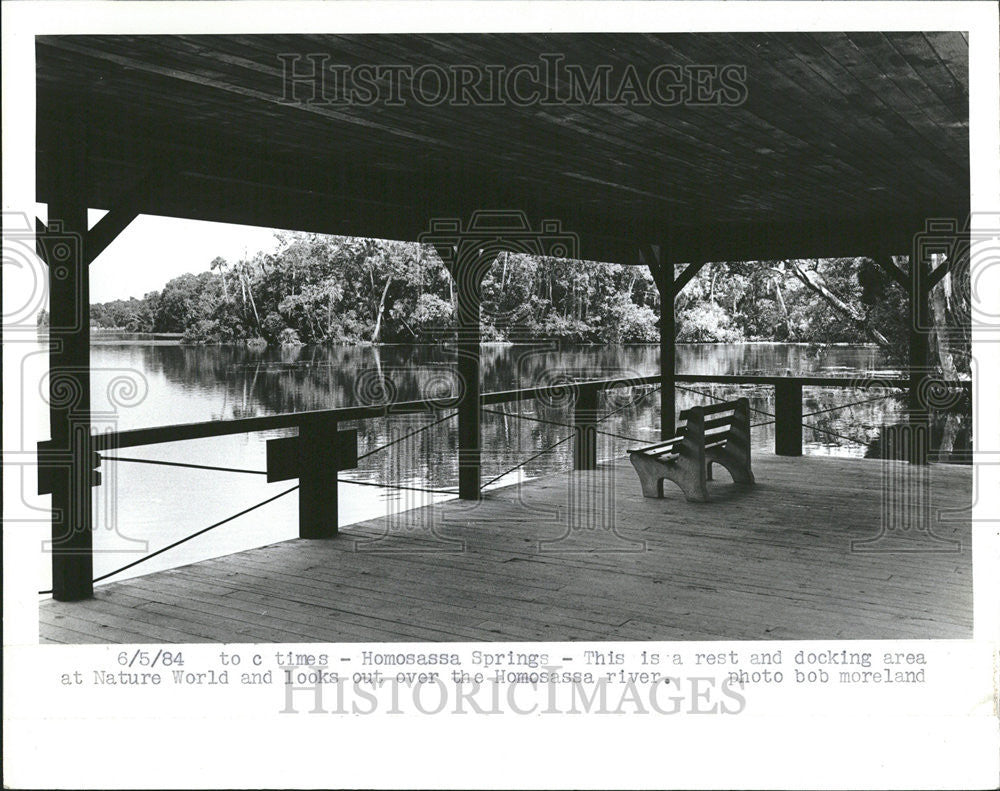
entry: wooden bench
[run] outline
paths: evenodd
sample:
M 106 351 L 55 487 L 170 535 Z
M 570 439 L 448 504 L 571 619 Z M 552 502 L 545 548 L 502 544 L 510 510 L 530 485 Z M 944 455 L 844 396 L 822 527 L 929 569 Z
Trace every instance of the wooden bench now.
M 685 423 L 676 431 L 676 436 L 662 442 L 629 451 L 630 460 L 640 479 L 643 495 L 647 497 L 663 497 L 663 479 L 671 480 L 679 486 L 688 501 L 708 502 L 707 481 L 712 479 L 712 464 L 718 464 L 727 469 L 735 482 L 745 484 L 754 484 L 754 478 L 751 468 L 750 442 L 749 399 L 742 398 L 737 400 L 690 408 L 680 413 L 680 420 Z

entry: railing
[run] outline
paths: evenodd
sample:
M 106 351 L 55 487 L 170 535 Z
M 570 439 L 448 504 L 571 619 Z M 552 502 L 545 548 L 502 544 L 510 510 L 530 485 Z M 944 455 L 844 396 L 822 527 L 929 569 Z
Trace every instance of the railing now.
M 355 466 L 357 460 L 363 459 L 456 416 L 454 411 L 358 457 L 354 437 L 338 430 L 339 423 L 400 415 L 433 414 L 458 405 L 458 399 L 439 398 L 346 407 L 230 420 L 171 425 L 94 434 L 89 438 L 90 446 L 80 458 L 90 458 L 95 469 L 101 460 L 155 464 L 268 476 L 269 481 L 298 478 L 299 484 L 231 516 L 92 581 L 101 581 L 283 496 L 300 489 L 299 535 L 305 538 L 329 537 L 337 533 L 337 471 Z M 599 427 L 611 417 L 659 391 L 663 378 L 654 376 L 568 381 L 564 383 L 481 394 L 480 410 L 568 428 L 572 433 L 478 487 L 482 490 L 536 458 L 573 439 L 574 469 L 584 470 L 597 468 L 597 436 L 603 435 L 641 442 L 648 441 L 604 431 Z M 802 397 L 804 386 L 861 389 L 908 389 L 908 377 L 845 377 L 676 374 L 672 380 L 676 383 L 768 386 L 775 388 L 775 413 L 753 410 L 772 419 L 756 425 L 775 422 L 775 454 L 790 456 L 802 455 L 803 416 Z M 286 439 L 269 441 L 267 471 L 132 458 L 107 453 L 125 448 L 281 429 L 297 429 L 302 446 L 288 446 Z M 572 423 L 565 423 L 488 408 L 533 399 L 553 399 L 572 403 Z M 67 466 L 67 453 L 53 453 L 49 443 L 39 443 L 40 491 L 50 490 L 52 479 Z M 649 385 L 647 391 L 605 415 L 599 415 L 599 392 L 606 390 Z M 454 491 L 343 480 L 347 483 L 450 494 Z M 80 562 L 78 555 L 53 553 L 54 579 L 57 565 Z M 970 381 L 938 382 L 943 387 L 971 389 Z M 892 393 L 840 406 L 822 412 L 891 397 Z M 722 400 L 709 393 L 679 386 L 708 399 Z M 345 435 L 355 446 L 345 451 Z M 91 475 L 91 484 L 99 484 L 99 475 Z M 463 457 L 462 439 L 460 435 L 459 459 Z M 92 558 L 85 558 L 88 569 Z
M 92 448 L 97 451 L 290 428 L 306 430 L 319 425 L 400 415 L 428 413 L 457 405 L 457 399 L 438 398 L 290 413 L 249 418 L 170 425 L 96 434 L 92 439 Z M 675 374 L 674 382 L 716 384 L 769 386 L 775 388 L 775 452 L 781 455 L 801 455 L 802 391 L 805 386 L 833 387 L 855 389 L 886 388 L 907 389 L 910 379 L 903 377 L 850 377 Z M 622 387 L 661 385 L 661 376 L 652 376 L 579 381 L 481 394 L 481 406 L 563 396 L 569 388 L 575 391 L 574 426 L 591 426 L 596 420 L 597 392 Z M 942 382 L 945 386 L 972 389 L 969 381 Z

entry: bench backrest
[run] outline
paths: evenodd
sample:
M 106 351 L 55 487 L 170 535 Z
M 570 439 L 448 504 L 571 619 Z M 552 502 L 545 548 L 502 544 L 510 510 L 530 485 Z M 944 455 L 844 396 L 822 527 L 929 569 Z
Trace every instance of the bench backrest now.
M 733 440 L 742 447 L 749 447 L 749 399 L 744 397 L 736 400 L 691 407 L 682 411 L 678 419 L 684 422 L 670 439 L 637 450 L 652 456 L 661 456 L 669 454 L 703 456 L 706 449 L 713 447 L 721 448 Z
M 706 447 L 720 446 L 735 438 L 749 442 L 749 399 L 744 397 L 731 401 L 719 402 L 704 406 L 695 406 L 680 412 L 679 419 L 685 422 L 682 433 Z M 718 417 L 705 418 L 717 415 Z

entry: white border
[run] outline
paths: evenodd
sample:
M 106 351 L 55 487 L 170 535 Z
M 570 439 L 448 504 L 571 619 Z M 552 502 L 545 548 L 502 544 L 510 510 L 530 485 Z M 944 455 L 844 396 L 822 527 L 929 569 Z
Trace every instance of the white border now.
M 596 787 L 676 786 L 701 787 L 987 787 L 997 781 L 996 672 L 998 577 L 998 522 L 978 524 L 974 540 L 976 640 L 941 646 L 953 682 L 929 705 L 857 711 L 843 705 L 807 712 L 786 701 L 795 716 L 666 719 L 635 717 L 424 717 L 281 717 L 214 707 L 209 696 L 187 709 L 160 714 L 156 698 L 132 692 L 126 701 L 108 692 L 84 713 L 68 704 L 68 718 L 56 716 L 51 673 L 101 655 L 102 648 L 72 649 L 33 645 L 37 632 L 33 567 L 17 561 L 34 555 L 26 538 L 5 530 L 5 775 L 11 786 L 210 786 L 451 787 L 469 786 Z M 34 204 L 34 91 L 33 34 L 71 33 L 473 32 L 617 31 L 970 30 L 972 203 L 973 212 L 998 211 L 998 17 L 995 3 L 599 2 L 247 2 L 4 2 L 3 7 L 3 210 L 31 210 Z M 979 364 L 976 450 L 1000 452 L 1000 345 L 977 339 L 974 352 Z M 31 410 L 17 395 L 15 350 L 4 346 L 5 439 L 10 420 Z M 1000 468 L 987 468 L 981 480 L 976 519 L 1000 518 Z M 5 517 L 16 516 L 16 504 L 5 498 Z

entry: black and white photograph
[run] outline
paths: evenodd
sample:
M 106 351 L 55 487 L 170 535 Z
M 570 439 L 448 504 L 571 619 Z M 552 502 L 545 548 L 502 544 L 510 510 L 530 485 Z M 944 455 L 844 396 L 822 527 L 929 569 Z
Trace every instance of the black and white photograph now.
M 12 787 L 995 787 L 1000 780 L 997 705 L 1000 416 L 995 395 L 1000 335 L 997 13 L 994 3 L 668 3 L 570 2 L 256 3 L 4 3 L 3 218 L 5 785 Z M 339 767 L 290 754 L 338 743 Z M 248 738 L 270 743 L 269 757 L 238 758 Z M 532 769 L 550 732 L 557 746 L 546 769 Z M 446 766 L 424 765 L 447 744 L 462 754 Z M 190 757 L 151 775 L 146 760 Z

